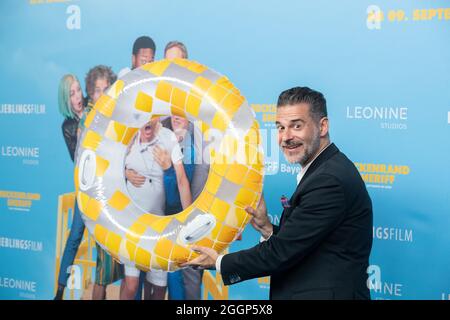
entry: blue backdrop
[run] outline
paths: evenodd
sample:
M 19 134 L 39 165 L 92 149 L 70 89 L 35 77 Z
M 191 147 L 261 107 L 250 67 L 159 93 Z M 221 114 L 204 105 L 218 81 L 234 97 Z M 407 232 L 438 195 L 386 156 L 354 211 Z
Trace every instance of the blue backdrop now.
M 66 73 L 75 73 L 84 85 L 84 76 L 91 67 L 100 64 L 111 66 L 116 73 L 131 64 L 131 45 L 138 36 L 150 35 L 157 44 L 156 60 L 162 58 L 164 45 L 170 40 L 179 40 L 186 44 L 190 58 L 208 66 L 227 76 L 240 89 L 257 113 L 266 145 L 266 176 L 264 189 L 272 219 L 277 223 L 281 209 L 279 197 L 293 193 L 298 167 L 287 164 L 277 148 L 273 123 L 274 104 L 280 91 L 293 86 L 309 86 L 324 93 L 328 102 L 332 140 L 357 166 L 365 180 L 374 204 L 374 243 L 369 271 L 373 299 L 450 299 L 450 147 L 450 3 L 446 1 L 406 1 L 396 2 L 384 0 L 249 1 L 160 1 L 155 0 L 115 1 L 109 0 L 83 1 L 7 0 L 0 3 L 0 131 L 0 262 L 0 299 L 50 299 L 54 294 L 55 249 L 58 195 L 73 191 L 72 166 L 61 132 L 62 119 L 57 108 L 57 89 L 60 78 Z M 268 282 L 255 279 L 229 287 L 229 299 L 268 299 Z M 242 239 L 231 246 L 232 251 L 251 246 L 257 242 L 258 235 L 249 226 Z

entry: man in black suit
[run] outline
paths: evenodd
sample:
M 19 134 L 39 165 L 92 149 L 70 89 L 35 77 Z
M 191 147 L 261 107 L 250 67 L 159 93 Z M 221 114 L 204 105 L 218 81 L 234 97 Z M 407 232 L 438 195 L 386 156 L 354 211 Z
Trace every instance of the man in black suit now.
M 278 142 L 287 160 L 301 165 L 302 169 L 298 177 L 298 185 L 289 202 L 285 204 L 279 226 L 271 225 L 263 198 L 257 209 L 247 208 L 247 212 L 253 216 L 251 223 L 261 234 L 264 239 L 253 248 L 219 256 L 212 248 L 194 247 L 201 255 L 185 265 L 194 265 L 204 268 L 215 268 L 221 273 L 224 283 L 228 285 L 253 278 L 271 276 L 270 299 L 370 299 L 366 272 L 372 244 L 372 228 L 373 220 L 371 200 L 359 173 L 353 164 L 330 140 L 326 104 L 323 94 L 306 87 L 295 87 L 281 93 L 278 100 L 276 122 L 278 133 Z

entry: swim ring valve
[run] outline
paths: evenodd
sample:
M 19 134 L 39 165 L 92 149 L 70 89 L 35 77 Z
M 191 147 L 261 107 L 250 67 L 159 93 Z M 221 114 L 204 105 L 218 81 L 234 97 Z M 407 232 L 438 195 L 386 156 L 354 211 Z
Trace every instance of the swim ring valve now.
M 214 228 L 216 224 L 216 220 L 214 216 L 210 214 L 203 214 L 196 217 L 180 230 L 180 240 L 185 244 L 190 244 L 196 242 L 202 238 L 209 234 L 210 231 Z

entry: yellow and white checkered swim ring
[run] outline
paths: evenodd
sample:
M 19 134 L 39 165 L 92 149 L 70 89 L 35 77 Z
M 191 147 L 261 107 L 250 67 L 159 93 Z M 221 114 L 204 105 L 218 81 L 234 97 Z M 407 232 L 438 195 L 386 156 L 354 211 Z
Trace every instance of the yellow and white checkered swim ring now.
M 175 59 L 150 63 L 131 71 L 115 82 L 97 102 L 85 121 L 85 127 L 81 133 L 76 152 L 76 164 L 74 173 L 77 201 L 86 226 L 98 243 L 118 261 L 145 271 L 157 269 L 171 271 L 179 269 L 179 264 L 199 256 L 189 248 L 194 244 L 213 248 L 219 252 L 223 251 L 245 227 L 251 217 L 243 209 L 248 206 L 256 207 L 261 197 L 264 171 L 263 155 L 258 123 L 252 110 L 245 99 L 227 78 L 199 63 L 183 59 Z M 221 133 L 221 138 L 210 150 L 210 170 L 204 189 L 195 201 L 180 213 L 168 216 L 160 216 L 144 211 L 133 202 L 127 189 L 124 173 L 124 163 L 128 145 L 139 129 L 154 117 L 162 115 L 175 115 L 185 117 L 191 122 L 202 121 L 201 131 L 204 139 L 213 130 Z

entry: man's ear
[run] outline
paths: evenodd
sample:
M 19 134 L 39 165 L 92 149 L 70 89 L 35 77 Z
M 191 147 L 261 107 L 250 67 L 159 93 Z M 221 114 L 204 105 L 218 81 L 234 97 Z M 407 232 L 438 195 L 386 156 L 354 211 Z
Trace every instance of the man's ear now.
M 325 137 L 328 133 L 329 129 L 329 121 L 327 117 L 323 117 L 320 121 L 320 135 L 321 137 Z

